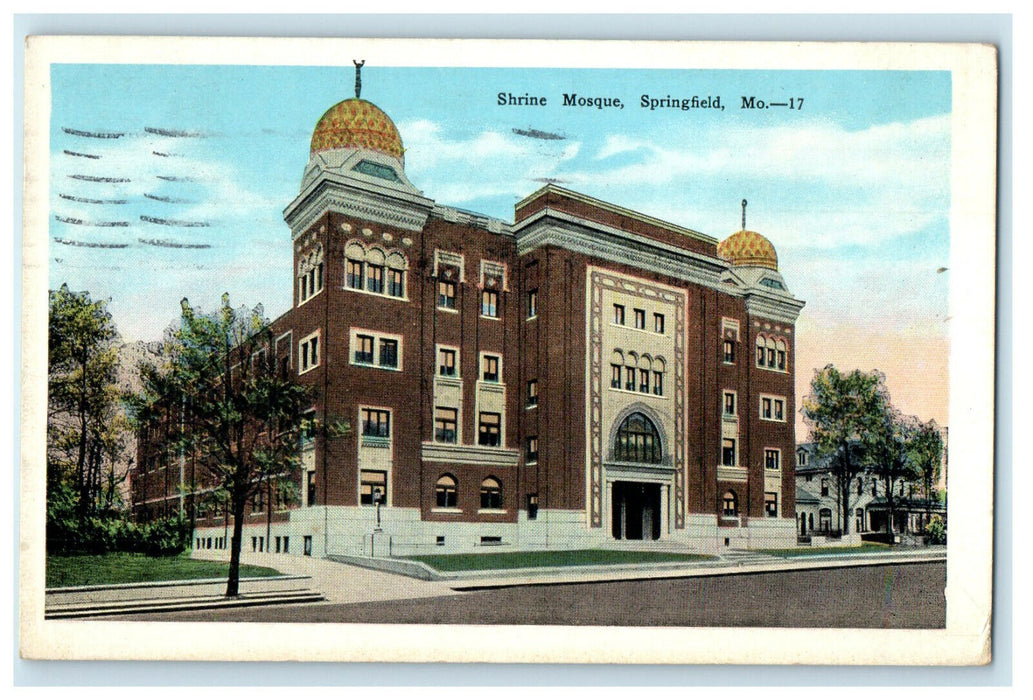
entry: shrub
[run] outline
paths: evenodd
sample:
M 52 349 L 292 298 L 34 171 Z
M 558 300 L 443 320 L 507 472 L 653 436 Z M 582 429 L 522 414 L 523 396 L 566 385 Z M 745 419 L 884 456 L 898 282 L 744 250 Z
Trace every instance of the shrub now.
M 110 552 L 123 552 L 142 553 L 154 556 L 176 555 L 182 552 L 188 547 L 190 539 L 190 523 L 177 515 L 159 519 L 146 523 L 136 523 L 119 514 L 111 514 L 81 517 L 75 512 L 74 498 L 66 498 L 67 494 L 56 493 L 48 506 L 46 533 L 46 546 L 49 554 L 102 554 Z
M 937 545 L 946 544 L 947 535 L 946 526 L 942 518 L 938 515 L 934 515 L 926 525 L 925 532 L 927 543 Z

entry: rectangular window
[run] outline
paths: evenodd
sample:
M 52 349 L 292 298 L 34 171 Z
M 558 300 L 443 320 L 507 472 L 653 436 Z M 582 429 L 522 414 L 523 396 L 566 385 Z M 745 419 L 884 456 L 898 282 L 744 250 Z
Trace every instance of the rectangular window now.
M 614 304 L 614 313 L 613 322 L 618 325 L 625 325 L 625 307 L 622 305 Z
M 357 343 L 355 351 L 354 362 L 364 364 L 373 364 L 374 360 L 374 340 L 373 336 L 363 335 L 357 335 Z
M 360 478 L 359 501 L 360 505 L 374 505 L 378 502 L 383 503 L 386 501 L 386 472 L 380 471 L 360 470 Z
M 456 283 L 448 281 L 439 281 L 438 286 L 438 308 L 449 309 L 455 309 L 456 305 Z
M 783 421 L 785 417 L 784 412 L 785 402 L 781 399 L 776 399 L 773 401 L 774 409 L 774 419 L 779 421 Z
M 765 449 L 765 468 L 771 470 L 780 470 L 780 450 L 776 449 Z
M 318 334 L 305 339 L 299 343 L 299 373 L 303 373 L 319 365 L 319 339 Z
M 756 350 L 757 350 L 757 358 L 756 363 L 758 367 L 765 367 L 765 348 L 762 346 L 758 346 Z
M 626 376 L 625 389 L 629 391 L 634 391 L 635 387 L 635 368 L 629 367 L 626 370 Z
M 483 370 L 482 377 L 483 381 L 492 382 L 499 382 L 499 357 L 491 355 L 483 355 Z
M 646 315 L 644 310 L 635 308 L 634 311 L 634 327 L 637 329 L 645 329 L 645 321 Z
M 384 290 L 384 267 L 376 265 L 367 265 L 367 291 L 378 294 L 383 294 Z
M 457 354 L 456 350 L 447 348 L 439 348 L 439 374 L 442 376 L 454 377 L 457 373 L 457 367 L 456 360 Z
M 663 373 L 659 371 L 653 371 L 653 391 L 654 395 L 661 396 L 663 395 Z
M 785 422 L 785 398 L 766 396 L 762 396 L 760 406 L 760 415 L 762 419 L 781 422 Z
M 649 393 L 649 379 L 650 371 L 643 369 L 639 369 L 639 391 L 643 393 Z
M 387 272 L 388 278 L 388 294 L 393 297 L 404 298 L 404 271 L 392 269 L 389 268 Z
M 394 368 L 398 366 L 398 340 L 380 339 L 380 348 L 379 363 L 381 367 Z
M 534 289 L 527 292 L 527 318 L 533 318 L 537 316 L 538 294 L 538 289 Z
M 777 350 L 777 366 L 779 370 L 786 370 L 786 352 L 783 350 Z
M 526 461 L 529 463 L 536 462 L 538 458 L 538 436 L 532 436 L 526 438 Z
M 820 484 L 820 496 L 829 496 L 829 483 L 827 478 L 822 478 Z
M 622 374 L 623 366 L 614 364 L 611 365 L 612 371 L 611 388 L 618 389 L 621 387 Z
M 536 406 L 538 403 L 538 383 L 536 379 L 527 381 L 527 406 Z
M 663 334 L 665 331 L 665 319 L 663 314 L 654 313 L 654 331 L 659 334 Z
M 767 366 L 774 368 L 776 365 L 776 350 L 770 347 L 767 351 Z
M 303 538 L 303 554 L 306 556 L 312 556 L 312 539 L 313 539 L 311 535 L 304 535 Z
M 778 495 L 774 492 L 765 492 L 765 515 L 768 517 L 777 517 L 778 513 Z
M 346 284 L 348 288 L 362 290 L 364 285 L 363 262 L 349 259 L 346 263 Z
M 731 364 L 735 363 L 735 342 L 731 340 L 723 340 L 723 359 L 724 363 Z
M 481 412 L 479 418 L 478 444 L 482 446 L 491 446 L 496 447 L 500 445 L 501 415 L 497 413 Z
M 447 443 L 457 443 L 457 409 L 438 407 L 435 410 L 435 434 L 434 438 L 436 442 Z
M 361 415 L 361 428 L 363 436 L 380 437 L 386 438 L 390 436 L 390 412 L 386 410 L 362 408 L 360 413 Z
M 493 290 L 483 290 L 482 294 L 481 315 L 487 317 L 494 318 L 498 318 L 498 309 L 499 295 L 497 291 Z
M 772 400 L 769 398 L 761 398 L 761 417 L 765 419 L 772 420 Z
M 736 394 L 733 392 L 726 392 L 724 394 L 724 415 L 729 416 L 736 416 Z
M 306 489 L 306 506 L 315 506 L 316 504 L 317 491 L 316 484 L 316 472 L 313 470 L 307 472 Z
M 736 466 L 736 439 L 724 438 L 722 441 L 722 466 Z

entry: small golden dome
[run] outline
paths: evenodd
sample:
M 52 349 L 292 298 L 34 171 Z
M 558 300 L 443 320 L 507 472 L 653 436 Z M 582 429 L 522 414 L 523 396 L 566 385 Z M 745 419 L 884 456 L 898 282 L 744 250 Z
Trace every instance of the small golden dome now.
M 778 260 L 776 250 L 769 240 L 759 233 L 743 229 L 733 234 L 718 244 L 717 250 L 718 256 L 730 262 L 735 266 L 756 267 L 763 267 L 778 271 Z
M 404 163 L 404 148 L 398 131 L 391 119 L 377 106 L 365 100 L 357 98 L 350 98 L 336 104 L 326 111 L 317 123 L 312 136 L 309 155 L 328 150 L 352 148 L 367 149 L 383 153 L 397 158 Z

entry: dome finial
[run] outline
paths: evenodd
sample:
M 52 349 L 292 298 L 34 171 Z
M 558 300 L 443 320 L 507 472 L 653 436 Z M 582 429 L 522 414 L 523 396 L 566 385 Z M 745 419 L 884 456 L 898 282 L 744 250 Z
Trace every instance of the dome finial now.
M 746 214 L 747 200 L 743 199 L 741 203 L 742 209 L 742 230 L 746 230 Z
M 361 69 L 365 62 L 364 60 L 360 61 L 353 60 L 353 64 L 355 65 L 355 98 L 359 100 L 361 91 Z

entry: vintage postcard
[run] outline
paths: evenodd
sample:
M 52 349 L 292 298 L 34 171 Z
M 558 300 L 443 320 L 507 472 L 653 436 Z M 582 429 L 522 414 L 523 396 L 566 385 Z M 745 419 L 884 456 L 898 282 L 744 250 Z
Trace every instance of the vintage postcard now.
M 997 67 L 993 46 L 950 44 L 840 44 L 31 37 L 26 50 L 20 648 L 26 658 L 973 665 L 990 661 Z

